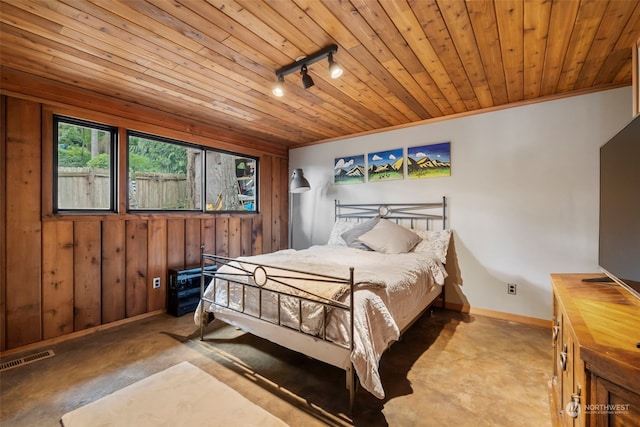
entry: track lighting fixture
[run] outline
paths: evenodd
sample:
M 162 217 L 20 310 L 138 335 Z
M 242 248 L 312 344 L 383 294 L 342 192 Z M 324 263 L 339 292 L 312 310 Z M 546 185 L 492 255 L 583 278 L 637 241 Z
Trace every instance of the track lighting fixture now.
M 333 56 L 338 50 L 337 45 L 332 44 L 310 55 L 299 58 L 294 62 L 275 71 L 277 82 L 273 89 L 273 94 L 278 97 L 284 96 L 284 76 L 299 70 L 302 78 L 302 84 L 305 89 L 312 87 L 314 83 L 308 72 L 308 66 L 324 58 L 328 58 L 329 70 L 331 78 L 338 78 L 343 74 L 343 70 L 338 63 L 334 61 Z

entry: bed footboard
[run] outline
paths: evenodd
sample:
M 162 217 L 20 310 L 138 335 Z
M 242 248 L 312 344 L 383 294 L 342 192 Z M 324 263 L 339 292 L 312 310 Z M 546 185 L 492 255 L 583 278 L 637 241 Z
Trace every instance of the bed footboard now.
M 224 321 L 248 332 L 305 355 L 345 370 L 350 407 L 354 404 L 357 379 L 350 355 L 353 350 L 354 324 L 354 269 L 350 267 L 347 278 L 331 276 L 204 253 L 204 247 L 201 247 L 200 331 L 201 340 L 203 340 L 205 328 L 209 321 L 209 312 L 213 311 Z M 336 311 L 340 312 L 339 316 L 346 321 L 347 337 L 343 340 L 332 337 L 327 332 L 329 318 Z M 326 287 L 339 290 L 339 298 L 331 297 L 315 290 Z M 313 318 L 311 328 L 306 322 L 309 317 Z

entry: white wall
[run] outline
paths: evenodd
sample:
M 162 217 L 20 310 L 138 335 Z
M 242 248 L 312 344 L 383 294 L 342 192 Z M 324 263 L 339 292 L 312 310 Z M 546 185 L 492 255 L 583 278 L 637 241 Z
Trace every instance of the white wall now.
M 446 195 L 448 199 L 449 226 L 454 232 L 455 262 L 447 263 L 457 269 L 447 287 L 447 301 L 469 304 L 474 307 L 544 319 L 551 318 L 551 295 L 549 274 L 555 272 L 597 272 L 599 160 L 599 147 L 631 118 L 631 87 L 612 90 L 390 131 L 290 150 L 290 169 L 302 168 L 312 187 L 311 191 L 294 195 L 294 248 L 326 243 L 333 221 L 334 198 L 346 202 L 430 202 Z M 452 173 L 450 177 L 380 182 L 333 186 L 333 164 L 336 157 L 446 141 L 451 141 Z M 517 295 L 507 295 L 506 283 L 517 283 Z

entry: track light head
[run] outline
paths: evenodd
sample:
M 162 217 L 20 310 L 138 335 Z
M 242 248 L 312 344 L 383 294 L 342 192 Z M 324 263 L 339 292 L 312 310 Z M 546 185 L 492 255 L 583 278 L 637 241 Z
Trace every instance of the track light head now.
M 339 77 L 343 74 L 343 70 L 341 66 L 333 60 L 333 54 L 331 53 L 330 52 L 328 56 L 329 68 L 331 78 L 335 79 Z
M 308 66 L 304 65 L 301 67 L 302 83 L 304 88 L 307 89 L 313 86 L 314 84 L 313 80 L 309 74 L 308 73 L 307 67 Z
M 284 94 L 284 77 L 280 75 L 279 77 L 278 75 L 278 80 L 272 91 L 273 95 L 277 97 L 282 97 Z

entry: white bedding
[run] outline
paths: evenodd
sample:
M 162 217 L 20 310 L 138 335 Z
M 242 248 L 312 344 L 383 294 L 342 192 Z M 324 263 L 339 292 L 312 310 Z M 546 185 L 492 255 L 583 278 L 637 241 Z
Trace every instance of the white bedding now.
M 362 386 L 378 398 L 385 398 L 378 370 L 380 357 L 389 344 L 399 338 L 398 320 L 408 311 L 436 284 L 443 285 L 447 273 L 437 257 L 427 252 L 392 255 L 333 245 L 312 247 L 304 250 L 284 250 L 269 254 L 236 259 L 240 262 L 249 261 L 274 266 L 280 266 L 320 274 L 348 278 L 350 267 L 354 267 L 354 281 L 357 285 L 354 297 L 354 349 L 350 356 Z M 232 285 L 228 296 L 226 287 L 218 279 L 215 296 L 212 284 L 206 288 L 205 297 L 224 304 L 229 303 L 233 308 L 242 310 L 240 285 Z M 348 317 L 344 311 L 333 309 L 327 324 L 327 337 L 338 342 L 348 342 L 349 331 Z M 323 326 L 323 315 L 312 302 L 303 306 L 302 331 L 311 334 L 320 334 Z M 284 298 L 280 314 L 281 321 L 286 325 L 298 328 L 298 302 Z M 262 315 L 277 323 L 277 304 L 275 296 L 271 299 L 262 296 Z M 244 311 L 254 315 L 258 315 L 258 291 L 251 288 L 245 295 Z M 341 290 L 330 290 L 347 303 L 349 295 Z M 205 310 L 215 312 L 216 306 L 205 302 Z M 196 324 L 200 324 L 200 305 L 195 313 Z M 224 273 L 228 266 L 224 266 L 218 271 Z

